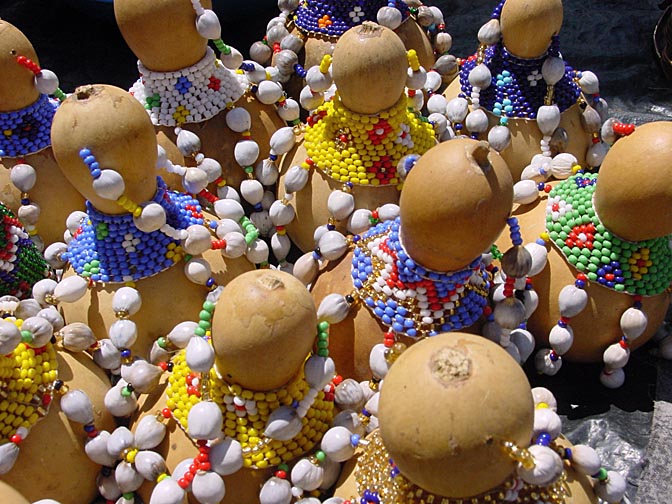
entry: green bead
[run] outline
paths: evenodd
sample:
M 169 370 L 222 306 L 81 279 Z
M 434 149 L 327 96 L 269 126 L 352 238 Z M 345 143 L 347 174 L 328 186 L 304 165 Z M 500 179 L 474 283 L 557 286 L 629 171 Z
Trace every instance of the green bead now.
M 578 261 L 582 264 L 587 265 L 589 262 L 589 258 L 583 255 L 582 255 L 578 257 Z
M 317 354 L 318 356 L 323 357 L 329 357 L 329 351 L 326 349 L 318 349 Z
M 608 479 L 608 473 L 607 469 L 603 468 L 599 468 L 601 469 L 598 472 L 597 479 L 601 481 L 604 481 Z
M 253 171 L 254 170 L 253 167 L 249 166 L 248 166 L 244 168 L 245 173 L 247 174 L 251 174 Z
M 318 450 L 315 454 L 316 459 L 321 462 L 325 460 L 326 459 L 326 455 L 322 450 Z
M 322 321 L 318 323 L 318 328 L 320 331 L 324 331 L 328 330 L 329 326 L 329 323 L 326 321 Z
M 568 255 L 567 258 L 568 262 L 573 265 L 576 265 L 578 260 L 576 256 L 572 255 Z
M 215 304 L 210 301 L 205 301 L 203 304 L 203 309 L 208 311 L 211 313 L 213 312 L 215 308 Z
M 126 492 L 128 493 L 123 493 L 122 496 L 127 500 L 132 500 L 134 497 L 134 493 L 132 492 Z
M 167 348 L 167 338 L 162 336 L 157 339 L 157 344 L 159 347 L 164 349 Z
M 22 330 L 21 333 L 21 338 L 22 342 L 28 343 L 32 341 L 33 339 L 33 337 L 32 332 L 26 330 Z
M 614 288 L 616 291 L 621 292 L 625 291 L 625 285 L 621 284 L 616 284 Z
M 324 340 L 321 340 L 317 342 L 317 346 L 319 349 L 323 349 L 328 348 L 329 344 L 329 342 Z
M 592 263 L 589 263 L 587 267 L 588 271 L 595 272 L 599 269 L 597 265 Z
M 593 264 L 600 264 L 600 259 L 596 257 L 590 257 L 589 261 Z
M 323 340 L 324 340 L 328 339 L 329 335 L 329 333 L 324 331 L 320 331 L 318 334 L 318 339 Z
M 569 247 L 565 245 L 561 249 L 564 255 L 567 256 L 571 255 L 574 251 Z
M 578 270 L 582 272 L 585 271 L 586 267 L 583 263 L 579 262 L 578 261 L 575 265 Z
M 211 320 L 212 316 L 211 312 L 206 310 L 201 310 L 199 313 L 199 318 L 202 320 Z
M 204 320 L 200 320 L 198 323 L 199 328 L 201 328 L 207 331 L 208 330 L 211 328 L 211 325 L 209 321 Z
M 131 395 L 131 391 L 126 387 L 123 387 L 121 390 L 121 395 L 124 397 L 128 397 Z
M 197 336 L 201 336 L 199 337 L 205 336 L 206 332 L 201 326 L 195 328 L 194 333 Z
M 285 472 L 289 471 L 289 466 L 287 464 L 283 463 L 278 465 L 278 469 Z
M 597 274 L 593 272 L 589 272 L 587 275 L 590 281 L 596 281 L 598 277 L 597 278 Z
M 99 267 L 100 265 L 100 261 L 95 259 L 93 261 L 92 259 L 91 263 L 90 263 L 92 267 Z

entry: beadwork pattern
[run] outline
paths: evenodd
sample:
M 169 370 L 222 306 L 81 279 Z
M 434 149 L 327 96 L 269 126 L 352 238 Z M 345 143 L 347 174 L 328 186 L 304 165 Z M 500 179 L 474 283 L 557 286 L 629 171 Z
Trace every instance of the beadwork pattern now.
M 478 320 L 487 304 L 487 297 L 491 278 L 479 257 L 463 270 L 451 273 L 437 273 L 426 270 L 412 260 L 405 251 L 399 239 L 400 218 L 383 222 L 368 230 L 357 243 L 353 253 L 351 273 L 353 284 L 367 308 L 386 326 L 391 328 L 394 332 L 416 338 L 435 335 L 441 332 L 455 331 L 470 326 Z
M 62 258 L 69 261 L 76 273 L 93 281 L 108 282 L 123 282 L 134 281 L 154 275 L 170 267 L 182 259 L 183 255 L 178 241 L 159 231 L 146 233 L 135 227 L 132 214 L 110 215 L 99 212 L 87 200 L 87 209 L 88 219 L 80 225 Z M 167 190 L 162 178 L 157 178 L 158 189 L 152 201 L 161 205 L 165 210 L 168 224 L 176 229 L 185 229 L 192 224 L 203 224 L 204 220 L 199 203 L 189 195 Z
M 325 400 L 324 392 L 320 391 L 306 415 L 302 420 L 303 427 L 300 433 L 289 441 L 271 440 L 263 436 L 267 421 L 271 413 L 282 405 L 298 405 L 310 387 L 305 380 L 303 370 L 286 386 L 273 392 L 257 392 L 243 389 L 238 384 L 230 384 L 218 375 L 215 369 L 211 369 L 208 386 L 210 397 L 221 408 L 224 419 L 223 431 L 225 435 L 237 440 L 243 448 L 244 467 L 262 469 L 295 459 L 313 448 L 321 439 L 330 426 L 333 416 L 333 402 Z M 194 390 L 194 380 L 199 380 L 200 374 L 191 372 L 186 363 L 185 352 L 181 351 L 173 359 L 173 369 L 166 392 L 166 405 L 184 430 L 188 428 L 187 420 L 190 409 L 201 400 L 200 387 Z
M 32 241 L 20 222 L 7 207 L 0 203 L 0 214 L 2 221 L 0 231 L 0 296 L 10 295 L 22 298 L 30 296 L 33 284 L 46 277 L 48 273 L 48 268 L 45 260 Z
M 672 251 L 670 247 L 672 235 L 638 242 L 629 242 L 614 235 L 601 222 L 593 206 L 593 197 L 598 178 L 598 174 L 576 174 L 561 182 L 550 191 L 546 209 L 546 229 L 550 240 L 576 269 L 585 273 L 589 280 L 608 288 L 634 295 L 652 296 L 663 293 L 672 284 Z
M 198 62 L 192 66 L 172 72 L 157 72 L 149 70 L 138 60 L 138 67 L 141 76 L 128 91 L 144 105 L 155 125 L 172 126 L 208 120 L 237 101 L 247 91 L 248 81 L 244 75 L 230 70 L 222 65 L 211 48 L 207 48 L 205 56 Z
M 9 112 L 0 112 L 0 157 L 20 157 L 35 153 L 46 148 L 51 145 L 50 133 L 52 121 L 59 102 L 42 93 L 39 98 L 32 104 L 22 109 Z
M 538 110 L 545 102 L 547 87 L 541 72 L 542 66 L 547 56 L 559 56 L 558 37 L 556 36 L 546 54 L 540 58 L 524 59 L 516 57 L 508 52 L 501 42 L 486 49 L 484 63 L 489 69 L 492 75 L 492 82 L 488 88 L 480 90 L 480 106 L 500 117 L 535 119 Z M 554 86 L 554 102 L 562 112 L 576 103 L 580 95 L 581 91 L 577 82 L 581 74 L 565 62 L 565 74 Z M 472 55 L 462 63 L 459 75 L 462 92 L 460 96 L 471 97 L 472 87 L 468 80 L 469 74 L 478 64 L 477 55 Z
M 378 502 L 386 504 L 425 504 L 429 503 L 442 504 L 471 504 L 509 502 L 542 502 L 552 504 L 563 504 L 568 494 L 565 481 L 566 477 L 565 472 L 560 479 L 547 487 L 533 486 L 511 477 L 498 488 L 477 496 L 465 498 L 455 498 L 440 496 L 429 492 L 408 481 L 399 471 L 384 446 L 380 431 L 377 430 L 367 437 L 368 444 L 364 446 L 355 469 L 355 475 L 358 493 L 363 497 L 362 502 Z M 365 500 L 369 496 L 370 500 Z
M 380 8 L 391 4 L 401 11 L 403 20 L 407 18 L 410 12 L 408 6 L 401 0 L 395 0 L 391 2 L 383 0 L 344 0 L 340 1 L 326 0 L 303 0 L 296 11 L 293 20 L 298 29 L 307 34 L 318 34 L 333 37 L 338 37 L 354 26 L 360 25 L 365 21 L 377 21 L 377 13 Z
M 383 185 L 398 184 L 397 164 L 400 159 L 409 154 L 423 154 L 435 144 L 433 127 L 427 120 L 407 109 L 405 95 L 389 110 L 376 115 L 363 115 L 348 110 L 336 95 L 334 99 L 323 104 L 308 119 L 304 143 L 310 162 L 334 180 L 365 185 Z

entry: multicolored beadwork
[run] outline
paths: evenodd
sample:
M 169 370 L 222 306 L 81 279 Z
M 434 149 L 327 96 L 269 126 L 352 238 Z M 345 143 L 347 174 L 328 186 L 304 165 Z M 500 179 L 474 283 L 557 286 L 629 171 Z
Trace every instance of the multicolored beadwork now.
M 146 233 L 139 230 L 135 225 L 131 214 L 111 215 L 102 213 L 96 210 L 91 203 L 87 202 L 88 219 L 80 225 L 63 256 L 80 276 L 89 278 L 95 282 L 123 282 L 134 281 L 151 276 L 171 267 L 182 259 L 183 255 L 179 242 L 160 231 Z M 204 220 L 199 202 L 189 195 L 167 190 L 162 178 L 157 178 L 158 190 L 152 201 L 161 205 L 165 210 L 168 224 L 176 229 L 185 229 L 192 224 L 203 224 Z
M 29 297 L 34 284 L 48 275 L 48 267 L 43 257 L 34 244 L 20 222 L 7 207 L 0 203 L 0 216 L 2 216 L 2 228 L 0 228 L 0 296 L 11 295 L 20 298 Z
M 189 67 L 172 72 L 156 72 L 148 69 L 138 60 L 138 68 L 141 76 L 128 91 L 144 105 L 155 125 L 172 126 L 206 121 L 237 101 L 246 91 L 249 85 L 246 77 L 241 73 L 237 73 L 226 68 L 216 57 L 214 51 L 208 47 L 205 56 L 197 63 Z
M 482 315 L 486 305 L 491 278 L 479 256 L 465 270 L 449 273 L 439 273 L 426 270 L 410 258 L 403 248 L 399 238 L 400 218 L 380 223 L 367 231 L 357 243 L 353 253 L 351 273 L 354 286 L 365 305 L 382 323 L 396 333 L 418 338 L 461 329 L 473 325 Z
M 317 34 L 332 37 L 339 37 L 349 29 L 366 21 L 376 22 L 378 9 L 387 5 L 392 5 L 401 11 L 403 20 L 407 18 L 411 12 L 405 2 L 398 0 L 387 1 L 383 0 L 344 0 L 340 1 L 322 0 L 303 0 L 293 16 L 293 20 L 297 28 L 307 34 Z
M 672 263 L 671 236 L 667 236 L 639 242 L 629 242 L 614 235 L 601 222 L 593 206 L 593 196 L 598 178 L 598 174 L 576 174 L 561 182 L 550 191 L 546 211 L 546 229 L 550 240 L 576 269 L 585 273 L 588 279 L 605 287 L 633 295 L 651 296 L 660 294 L 669 288 L 672 281 L 672 270 L 668 267 Z
M 348 110 L 336 95 L 333 100 L 324 103 L 308 118 L 304 144 L 310 160 L 303 164 L 307 170 L 313 164 L 334 180 L 364 185 L 394 185 L 400 182 L 397 172 L 397 162 L 408 154 L 423 154 L 435 144 L 433 126 L 419 115 L 407 109 L 405 96 L 401 97 L 395 106 L 387 111 L 374 115 L 363 115 Z
M 20 157 L 35 153 L 46 148 L 51 145 L 50 133 L 53 117 L 59 104 L 59 102 L 42 93 L 37 101 L 25 108 L 9 112 L 0 112 L 0 157 Z
M 282 405 L 290 406 L 297 405 L 302 400 L 309 388 L 302 371 L 287 385 L 281 389 L 269 392 L 261 392 L 243 389 L 240 385 L 227 383 L 213 368 L 209 376 L 209 384 L 208 388 L 210 397 L 220 408 L 224 417 L 223 431 L 225 435 L 237 440 L 243 448 L 244 467 L 262 469 L 290 461 L 306 453 L 318 443 L 332 423 L 334 403 L 326 400 L 321 390 L 302 421 L 303 427 L 300 433 L 289 441 L 270 440 L 262 436 L 270 413 Z M 192 372 L 187 366 L 183 350 L 172 359 L 173 369 L 166 392 L 166 406 L 183 429 L 188 429 L 187 419 L 190 409 L 201 400 L 198 383 L 201 374 Z

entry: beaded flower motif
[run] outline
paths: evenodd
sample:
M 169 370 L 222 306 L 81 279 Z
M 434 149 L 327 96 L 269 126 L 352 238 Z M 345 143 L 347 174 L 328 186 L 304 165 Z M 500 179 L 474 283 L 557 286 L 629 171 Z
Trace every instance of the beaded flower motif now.
M 672 270 L 668 267 L 672 263 L 671 236 L 666 236 L 638 242 L 629 242 L 614 235 L 601 223 L 593 206 L 593 197 L 598 178 L 598 174 L 577 174 L 556 185 L 549 194 L 546 211 L 546 228 L 551 241 L 574 267 L 585 274 L 591 282 L 596 282 L 605 287 L 630 294 L 651 296 L 659 294 L 669 288 L 672 281 Z
M 25 108 L 9 112 L 0 112 L 0 157 L 20 157 L 35 153 L 50 146 L 51 144 L 50 134 L 52 121 L 59 102 L 42 93 L 37 101 Z

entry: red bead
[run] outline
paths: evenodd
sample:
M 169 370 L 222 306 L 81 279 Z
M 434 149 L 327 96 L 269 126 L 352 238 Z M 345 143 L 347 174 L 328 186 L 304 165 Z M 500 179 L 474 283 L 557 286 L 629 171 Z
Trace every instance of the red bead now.
M 549 193 L 552 189 L 552 186 L 548 184 L 547 183 L 544 187 L 544 191 L 545 193 Z
M 208 471 L 211 469 L 211 465 L 210 462 L 204 462 L 200 464 L 200 469 L 204 471 Z
M 90 438 L 94 438 L 98 436 L 99 432 L 96 430 L 92 430 L 94 431 L 88 432 L 88 437 Z
M 275 472 L 275 476 L 281 479 L 286 479 L 287 475 L 287 473 L 286 472 L 282 470 L 279 470 Z
M 10 441 L 15 444 L 17 444 L 17 445 L 21 443 L 23 439 L 20 435 L 16 434 L 15 434 L 10 437 Z
M 178 485 L 183 489 L 185 489 L 189 486 L 190 482 L 185 478 L 180 478 L 178 481 Z
M 564 323 L 567 324 L 570 322 L 570 318 L 568 317 L 561 316 L 559 320 Z
M 579 280 L 586 281 L 587 279 L 586 275 L 582 273 L 578 273 L 580 274 L 577 274 L 577 280 Z
M 199 453 L 199 455 L 195 458 L 200 462 L 206 462 L 209 460 L 209 456 L 208 453 Z
M 167 419 L 171 418 L 172 414 L 170 409 L 168 408 L 163 408 L 161 412 L 162 416 Z
M 48 406 L 51 402 L 52 400 L 52 396 L 50 395 L 44 395 L 42 398 L 42 403 L 44 406 Z
M 192 464 L 191 464 L 189 468 L 189 473 L 195 474 L 199 469 L 200 465 L 201 464 L 197 462 Z
M 195 471 L 194 473 L 190 472 L 186 472 L 183 478 L 189 482 L 193 481 L 193 480 L 195 476 Z
M 159 367 L 164 371 L 167 371 L 167 367 L 168 367 L 166 362 L 164 361 L 163 361 L 159 363 Z
M 627 349 L 629 348 L 629 344 L 626 339 L 621 339 L 619 342 L 619 344 L 622 348 Z
M 332 383 L 337 386 L 338 385 L 343 381 L 343 377 L 341 375 L 337 375 L 332 379 Z

